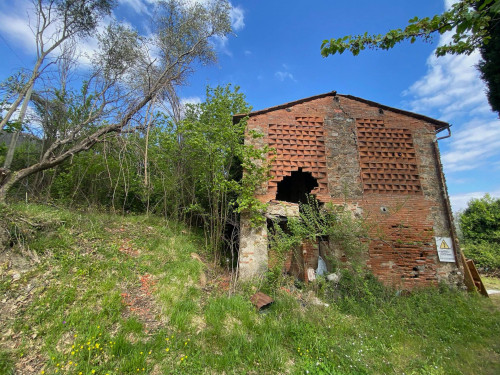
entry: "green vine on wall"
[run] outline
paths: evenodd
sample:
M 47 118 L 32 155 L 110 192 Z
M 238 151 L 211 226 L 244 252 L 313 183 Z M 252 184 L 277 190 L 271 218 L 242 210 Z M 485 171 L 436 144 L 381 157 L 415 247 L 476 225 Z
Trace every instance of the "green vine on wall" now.
M 347 205 L 335 205 L 331 203 L 322 204 L 311 195 L 306 203 L 300 203 L 300 217 L 287 218 L 286 230 L 275 221 L 269 235 L 271 249 L 278 257 L 277 267 L 282 267 L 287 254 L 299 248 L 301 244 L 307 241 L 317 242 L 320 237 L 328 237 L 330 243 L 334 243 L 347 258 L 352 267 L 361 264 L 362 255 L 367 252 L 367 243 L 363 241 L 366 237 L 367 227 L 364 219 L 355 217 L 353 213 L 347 209 Z
M 271 163 L 267 158 L 267 156 L 271 150 L 267 144 L 260 147 L 254 146 L 255 141 L 263 137 L 262 133 L 250 129 L 246 134 L 253 142 L 243 145 L 241 155 L 240 153 L 241 163 L 244 173 L 238 188 L 238 197 L 236 201 L 238 213 L 245 213 L 249 215 L 251 225 L 255 227 L 263 225 L 266 221 L 264 214 L 268 204 L 260 201 L 257 197 L 257 192 L 267 181 L 271 179 L 270 173 Z

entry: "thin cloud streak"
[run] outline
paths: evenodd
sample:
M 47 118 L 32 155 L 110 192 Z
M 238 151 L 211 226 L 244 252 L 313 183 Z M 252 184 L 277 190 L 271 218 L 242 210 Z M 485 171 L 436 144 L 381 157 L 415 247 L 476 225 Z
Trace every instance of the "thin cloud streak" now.
M 450 204 L 451 202 L 453 213 L 457 213 L 467 208 L 469 200 L 481 198 L 488 192 L 480 191 L 476 191 L 467 193 L 450 195 Z M 489 193 L 492 197 L 496 198 L 500 198 L 500 190 L 494 191 Z
M 288 79 L 294 82 L 297 82 L 293 74 L 288 71 L 289 70 L 289 66 L 287 64 L 283 63 L 282 66 L 284 70 L 276 71 L 274 75 L 279 81 L 283 82 Z

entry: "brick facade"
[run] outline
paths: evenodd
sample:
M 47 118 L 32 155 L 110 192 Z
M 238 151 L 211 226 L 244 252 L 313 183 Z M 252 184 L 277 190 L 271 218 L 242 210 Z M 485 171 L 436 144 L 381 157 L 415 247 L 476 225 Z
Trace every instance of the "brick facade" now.
M 293 173 L 309 173 L 317 183 L 311 192 L 323 203 L 346 204 L 370 221 L 371 239 L 365 265 L 383 282 L 405 288 L 435 284 L 440 281 L 459 284 L 462 278 L 460 259 L 453 263 L 439 262 L 435 237 L 454 237 L 446 189 L 440 166 L 439 154 L 436 145 L 436 133 L 449 125 L 443 122 L 348 95 L 341 95 L 331 92 L 249 114 L 248 128 L 262 133 L 264 137 L 258 141 L 266 143 L 277 151 L 274 156 L 270 154 L 272 179 L 258 192 L 259 201 L 268 202 L 276 199 L 280 184 L 291 178 Z M 256 248 L 243 237 L 244 244 L 240 249 L 240 258 L 252 262 L 247 253 L 267 252 L 267 241 Z M 317 245 L 304 243 L 303 261 L 313 267 L 318 254 Z M 243 274 L 252 275 L 254 271 L 245 269 L 246 265 L 239 264 Z M 458 245 L 454 239 L 455 251 L 459 251 Z

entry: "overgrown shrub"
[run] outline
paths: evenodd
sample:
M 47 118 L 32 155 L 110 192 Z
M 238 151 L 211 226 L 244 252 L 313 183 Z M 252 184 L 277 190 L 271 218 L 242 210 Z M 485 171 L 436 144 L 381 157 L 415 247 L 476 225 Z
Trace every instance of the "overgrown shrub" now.
M 299 203 L 300 217 L 296 218 L 288 218 L 286 224 L 279 224 L 276 220 L 270 229 L 269 235 L 270 247 L 270 253 L 273 258 L 273 265 L 268 273 L 266 286 L 272 289 L 283 285 L 292 283 L 290 279 L 283 274 L 284 262 L 290 252 L 299 251 L 300 245 L 306 241 L 317 242 L 320 237 L 328 237 L 329 241 L 335 244 L 339 251 L 346 256 L 349 262 L 340 267 L 339 261 L 334 254 L 329 254 L 329 262 L 336 271 L 343 268 L 354 270 L 364 277 L 365 271 L 362 266 L 363 262 L 363 255 L 367 250 L 367 244 L 363 240 L 366 236 L 367 228 L 362 218 L 357 217 L 344 206 L 340 205 L 327 204 L 323 205 L 312 196 L 308 196 L 307 203 Z
M 466 243 L 463 249 L 464 253 L 467 258 L 473 259 L 477 267 L 479 267 L 483 272 L 488 273 L 496 273 L 500 274 L 500 244 L 483 241 L 476 243 Z
M 491 197 L 488 193 L 483 198 L 470 200 L 466 209 L 459 217 L 460 225 L 464 240 L 464 252 L 466 256 L 474 260 L 478 267 L 489 273 L 500 273 L 500 199 Z

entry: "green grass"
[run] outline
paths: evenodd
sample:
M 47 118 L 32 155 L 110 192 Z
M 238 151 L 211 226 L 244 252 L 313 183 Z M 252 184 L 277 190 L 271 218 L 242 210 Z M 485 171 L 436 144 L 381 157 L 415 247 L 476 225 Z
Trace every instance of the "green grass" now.
M 488 289 L 493 289 L 500 290 L 500 278 L 494 277 L 483 276 L 482 274 L 481 278 L 487 290 Z
M 14 208 L 34 222 L 44 223 L 43 229 L 23 238 L 24 254 L 36 253 L 41 261 L 23 272 L 20 280 L 12 281 L 8 264 L 1 267 L 0 290 L 6 303 L 18 306 L 0 319 L 0 331 L 10 333 L 0 337 L 0 374 L 11 374 L 15 366 L 22 374 L 93 374 L 219 374 L 393 374 L 500 374 L 500 308 L 488 299 L 442 288 L 421 291 L 405 297 L 398 297 L 382 288 L 372 279 L 350 280 L 346 277 L 342 295 L 323 282 L 304 289 L 283 290 L 275 281 L 260 284 L 277 302 L 265 313 L 257 313 L 248 299 L 258 288 L 252 284 L 241 285 L 231 297 L 211 278 L 204 289 L 199 284 L 201 271 L 214 276 L 214 271 L 190 256 L 194 252 L 208 259 L 201 237 L 178 224 L 152 217 L 138 216 L 125 217 L 101 213 L 84 213 L 33 205 L 19 205 Z M 329 307 L 313 305 L 306 296 L 313 290 L 329 303 Z

